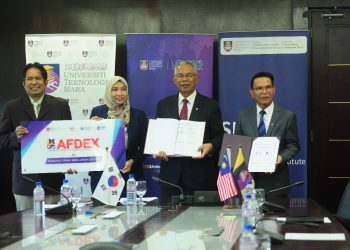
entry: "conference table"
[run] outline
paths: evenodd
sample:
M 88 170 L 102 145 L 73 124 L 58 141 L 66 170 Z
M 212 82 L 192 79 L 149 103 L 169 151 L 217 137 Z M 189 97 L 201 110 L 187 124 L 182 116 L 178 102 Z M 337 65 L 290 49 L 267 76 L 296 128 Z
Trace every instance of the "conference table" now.
M 0 216 L 0 248 L 9 249 L 78 249 L 94 242 L 118 242 L 126 246 L 131 246 L 135 249 L 239 249 L 239 238 L 242 230 L 241 209 L 226 209 L 221 206 L 192 206 L 182 205 L 176 206 L 172 205 L 160 206 L 155 202 L 135 207 L 117 206 L 118 207 L 99 206 L 85 207 L 75 215 L 57 215 L 33 216 L 32 209 Z M 256 227 L 272 232 L 281 234 L 290 233 L 325 233 L 325 239 L 328 234 L 337 233 L 344 234 L 346 240 L 319 240 L 313 241 L 307 240 L 284 240 L 281 244 L 272 244 L 272 249 L 350 249 L 350 235 L 337 219 L 312 200 L 295 199 L 285 200 L 278 200 L 278 203 L 288 207 L 285 212 L 265 214 L 265 219 L 258 223 Z M 278 222 L 272 218 L 279 217 L 287 217 L 290 216 L 315 216 L 328 217 L 332 222 L 323 224 L 318 227 L 310 227 L 299 224 L 287 224 Z M 96 225 L 95 229 L 85 234 L 74 234 L 73 230 L 82 225 L 92 225 Z M 118 215 L 114 218 L 116 211 L 118 211 Z M 112 218 L 105 218 L 113 214 Z

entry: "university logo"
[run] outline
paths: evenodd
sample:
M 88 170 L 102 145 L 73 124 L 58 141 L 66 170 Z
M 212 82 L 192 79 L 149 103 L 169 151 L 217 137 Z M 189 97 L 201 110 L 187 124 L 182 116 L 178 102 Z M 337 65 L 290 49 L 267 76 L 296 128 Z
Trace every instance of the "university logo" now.
M 104 46 L 104 40 L 99 40 L 99 46 Z
M 143 70 L 147 70 L 148 68 L 148 60 L 140 60 L 140 69 Z
M 232 50 L 232 41 L 224 41 L 224 50 L 228 52 Z
M 89 178 L 83 178 L 83 182 L 85 185 L 89 184 Z
M 63 44 L 66 48 L 69 44 L 69 41 L 67 40 L 63 40 Z
M 52 56 L 52 51 L 47 51 L 47 55 L 50 59 Z
M 87 57 L 88 55 L 88 51 L 82 51 L 82 53 L 83 57 Z
M 50 139 L 49 137 L 47 144 L 47 149 L 52 150 L 56 149 L 55 148 L 55 139 Z
M 83 114 L 84 116 L 88 115 L 88 109 L 83 109 Z
M 54 92 L 59 88 L 60 84 L 60 65 L 58 64 L 43 64 L 43 66 L 46 70 L 48 74 L 48 84 L 45 90 L 45 93 L 49 94 Z
M 33 46 L 33 40 L 28 40 L 28 46 L 31 47 Z

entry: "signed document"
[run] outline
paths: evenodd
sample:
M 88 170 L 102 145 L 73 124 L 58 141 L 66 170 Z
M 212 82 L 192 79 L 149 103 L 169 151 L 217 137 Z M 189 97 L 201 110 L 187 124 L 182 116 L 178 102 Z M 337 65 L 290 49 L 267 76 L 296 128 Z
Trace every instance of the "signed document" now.
M 202 153 L 197 150 L 203 143 L 204 132 L 205 128 L 205 122 L 198 122 L 186 120 L 179 120 L 168 118 L 159 118 L 155 119 L 150 119 L 149 122 L 144 153 L 147 154 L 158 154 L 159 151 L 164 151 L 169 156 L 186 156 L 191 157 L 198 156 Z
M 107 119 L 99 121 L 85 120 L 47 121 L 34 121 L 21 123 L 30 131 L 21 140 L 21 150 L 22 174 L 37 173 L 44 173 L 65 172 L 70 168 L 75 169 L 79 172 L 88 171 L 99 171 L 105 169 L 108 151 L 115 158 L 116 156 L 125 157 L 125 143 L 124 120 L 120 119 Z
M 275 172 L 275 166 L 278 154 L 279 145 L 279 141 L 277 137 L 258 137 L 253 141 L 250 156 L 248 170 L 251 172 Z

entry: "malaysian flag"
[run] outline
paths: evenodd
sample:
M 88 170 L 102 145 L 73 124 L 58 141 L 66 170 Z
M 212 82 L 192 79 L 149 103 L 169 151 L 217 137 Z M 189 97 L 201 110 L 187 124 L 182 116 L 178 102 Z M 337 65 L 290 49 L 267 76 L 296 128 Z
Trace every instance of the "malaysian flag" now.
M 225 151 L 222 163 L 220 169 L 217 181 L 217 185 L 219 194 L 221 201 L 223 201 L 227 199 L 237 195 L 239 192 L 235 184 L 231 170 L 230 158 L 229 156 L 231 152 L 231 151 L 230 147 L 227 147 Z

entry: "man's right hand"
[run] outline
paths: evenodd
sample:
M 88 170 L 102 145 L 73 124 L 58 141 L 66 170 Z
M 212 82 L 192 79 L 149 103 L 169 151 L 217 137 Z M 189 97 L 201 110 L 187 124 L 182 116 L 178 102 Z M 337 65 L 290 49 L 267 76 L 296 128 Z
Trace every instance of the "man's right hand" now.
M 15 130 L 16 135 L 18 140 L 20 140 L 23 136 L 29 132 L 30 131 L 26 130 L 28 129 L 22 126 L 17 126 Z
M 156 159 L 159 160 L 163 160 L 168 161 L 169 158 L 168 158 L 167 154 L 163 151 L 159 151 L 159 153 L 152 156 Z

